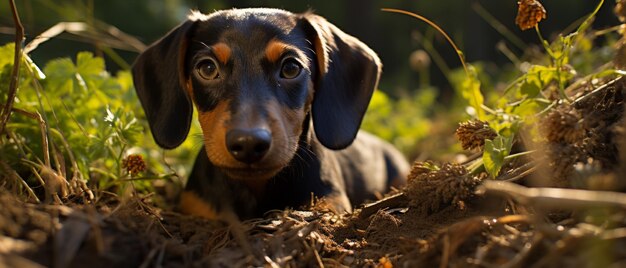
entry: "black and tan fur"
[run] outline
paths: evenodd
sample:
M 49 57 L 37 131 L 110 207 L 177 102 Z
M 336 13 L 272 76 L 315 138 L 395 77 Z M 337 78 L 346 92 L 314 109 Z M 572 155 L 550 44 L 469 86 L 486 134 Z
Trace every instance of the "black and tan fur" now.
M 225 211 L 233 211 L 241 218 L 260 216 L 268 210 L 309 204 L 312 195 L 325 198 L 337 211 L 351 211 L 352 207 L 393 186 L 402 185 L 409 166 L 403 156 L 390 145 L 358 129 L 380 75 L 381 63 L 376 54 L 359 40 L 345 33 L 321 17 L 310 13 L 297 14 L 275 9 L 232 9 L 207 15 L 196 13 L 141 54 L 132 68 L 135 85 L 156 142 L 163 148 L 175 148 L 184 141 L 188 133 L 192 116 L 192 106 L 196 106 L 205 144 L 197 158 L 180 203 L 183 212 L 216 219 Z

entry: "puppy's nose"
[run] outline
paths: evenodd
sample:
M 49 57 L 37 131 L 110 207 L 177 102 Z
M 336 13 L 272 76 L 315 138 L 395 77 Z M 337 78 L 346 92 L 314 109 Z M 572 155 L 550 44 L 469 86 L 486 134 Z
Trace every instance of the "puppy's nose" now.
M 251 164 L 257 162 L 263 158 L 269 150 L 271 143 L 271 135 L 269 131 L 261 128 L 255 128 L 253 129 L 234 129 L 227 132 L 226 137 L 226 145 L 228 150 L 233 157 L 239 161 L 247 164 Z

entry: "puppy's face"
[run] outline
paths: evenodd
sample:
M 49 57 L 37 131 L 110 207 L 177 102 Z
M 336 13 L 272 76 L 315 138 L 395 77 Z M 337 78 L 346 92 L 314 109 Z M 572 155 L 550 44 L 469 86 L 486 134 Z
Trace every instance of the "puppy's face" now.
M 290 162 L 296 151 L 306 115 L 309 110 L 313 95 L 312 78 L 314 59 L 313 48 L 294 15 L 286 12 L 266 11 L 228 10 L 200 17 L 195 27 L 189 34 L 184 66 L 187 83 L 187 92 L 195 104 L 202 129 L 206 151 L 211 162 L 231 177 L 237 179 L 266 179 L 272 177 Z
M 316 140 L 328 149 L 343 149 L 350 145 L 356 136 L 362 119 L 380 74 L 381 64 L 375 53 L 359 40 L 345 33 L 321 17 L 310 13 L 295 14 L 278 9 L 247 9 L 220 11 L 207 15 L 196 13 L 140 54 L 132 68 L 134 83 L 156 143 L 166 149 L 178 147 L 187 137 L 194 105 L 198 111 L 208 157 L 213 164 L 235 179 L 266 179 L 272 177 L 290 162 L 294 155 L 307 120 L 310 115 Z

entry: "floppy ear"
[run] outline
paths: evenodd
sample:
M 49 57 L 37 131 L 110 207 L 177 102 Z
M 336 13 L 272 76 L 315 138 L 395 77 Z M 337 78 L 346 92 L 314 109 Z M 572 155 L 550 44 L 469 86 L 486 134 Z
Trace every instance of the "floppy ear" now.
M 330 149 L 342 149 L 350 145 L 355 138 L 373 92 L 377 85 L 381 70 L 381 64 L 377 54 L 356 38 L 345 33 L 321 17 L 310 13 L 302 16 L 309 25 L 313 32 L 308 35 L 316 53 L 318 67 L 316 80 L 314 84 L 315 90 L 312 108 L 312 114 L 314 129 L 318 140 L 326 147 Z
M 189 131 L 192 114 L 192 104 L 186 90 L 185 60 L 188 36 L 195 24 L 195 20 L 187 20 L 149 47 L 139 55 L 132 67 L 132 73 L 135 87 L 151 128 L 152 134 L 157 144 L 163 148 L 170 149 L 177 147 L 184 141 Z

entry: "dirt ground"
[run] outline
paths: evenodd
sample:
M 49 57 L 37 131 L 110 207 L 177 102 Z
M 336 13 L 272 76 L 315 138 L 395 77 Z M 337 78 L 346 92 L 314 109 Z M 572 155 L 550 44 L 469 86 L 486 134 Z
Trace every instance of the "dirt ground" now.
M 241 222 L 231 221 L 227 223 L 182 215 L 163 205 L 166 197 L 160 193 L 120 198 L 103 198 L 91 203 L 81 196 L 66 197 L 61 205 L 27 203 L 13 192 L 5 181 L 0 181 L 0 267 L 257 267 L 592 267 L 626 267 L 626 121 L 623 116 L 626 78 L 592 79 L 579 81 L 565 92 L 572 101 L 561 101 L 538 119 L 536 132 L 546 139 L 539 144 L 523 131 L 515 140 L 512 153 L 531 151 L 535 153 L 509 161 L 495 179 L 482 172 L 471 172 L 467 167 L 482 154 L 468 155 L 466 163 L 414 162 L 407 185 L 377 201 L 363 205 L 350 214 L 337 214 L 326 209 L 322 199 L 311 207 L 269 213 L 263 218 Z M 460 141 L 471 147 L 481 147 L 486 138 L 496 136 L 480 122 L 464 122 L 457 132 Z M 615 69 L 626 70 L 626 35 L 616 47 Z M 620 0 L 615 10 L 621 22 L 626 22 L 625 1 Z
M 0 267 L 243 267 L 254 266 L 273 267 L 346 266 L 369 267 L 620 267 L 626 266 L 626 201 L 624 177 L 626 170 L 626 139 L 622 117 L 625 79 L 606 81 L 600 86 L 582 86 L 571 93 L 577 101 L 559 106 L 541 120 L 548 143 L 538 146 L 521 139 L 517 143 L 518 150 L 535 145 L 539 153 L 508 164 L 496 181 L 481 173 L 472 175 L 460 164 L 438 163 L 439 169 L 433 169 L 431 162 L 414 164 L 408 186 L 376 202 L 368 204 L 350 214 L 339 215 L 324 209 L 323 202 L 305 210 L 276 211 L 263 218 L 236 224 L 227 224 L 181 215 L 155 205 L 153 196 L 104 201 L 94 204 L 82 204 L 81 199 L 70 200 L 64 205 L 25 204 L 6 190 L 0 191 Z

